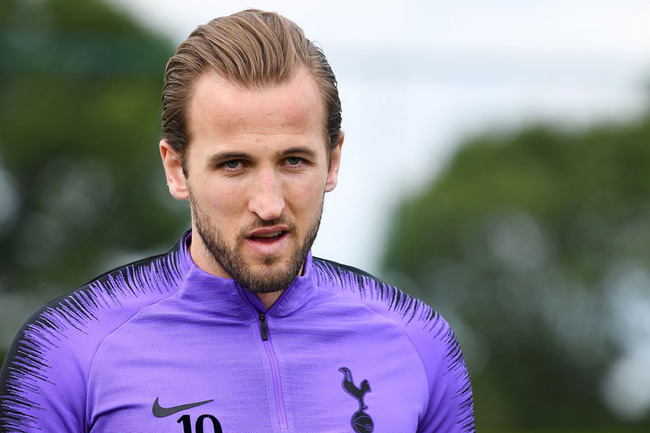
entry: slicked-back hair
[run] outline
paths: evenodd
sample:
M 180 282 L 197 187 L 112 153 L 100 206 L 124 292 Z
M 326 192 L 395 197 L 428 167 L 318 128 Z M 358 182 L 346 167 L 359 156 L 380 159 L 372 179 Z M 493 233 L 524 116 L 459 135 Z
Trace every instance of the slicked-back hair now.
M 261 89 L 268 86 L 283 84 L 294 78 L 301 68 L 306 69 L 314 79 L 318 86 L 326 115 L 324 122 L 324 131 L 330 141 L 330 151 L 338 144 L 341 124 L 341 107 L 335 76 L 322 50 L 306 38 L 301 28 L 291 21 L 279 14 L 250 9 L 229 16 L 217 18 L 199 27 L 178 47 L 176 52 L 167 63 L 162 97 L 163 109 L 162 117 L 163 137 L 184 161 L 190 135 L 187 120 L 187 111 L 193 88 L 199 76 L 205 72 L 212 71 L 232 83 L 248 89 Z

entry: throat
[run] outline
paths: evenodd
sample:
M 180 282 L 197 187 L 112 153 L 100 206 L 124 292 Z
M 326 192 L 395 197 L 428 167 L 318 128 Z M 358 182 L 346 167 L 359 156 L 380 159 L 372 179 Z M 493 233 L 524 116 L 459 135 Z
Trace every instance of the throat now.
M 259 297 L 267 311 L 270 309 L 273 304 L 277 301 L 284 291 L 285 290 L 281 290 L 281 291 L 272 292 L 268 293 L 257 293 L 258 298 Z

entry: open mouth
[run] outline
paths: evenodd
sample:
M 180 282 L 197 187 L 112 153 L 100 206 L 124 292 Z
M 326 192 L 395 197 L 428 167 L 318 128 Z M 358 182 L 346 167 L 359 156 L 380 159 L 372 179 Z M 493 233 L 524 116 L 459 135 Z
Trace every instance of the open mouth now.
M 279 240 L 287 234 L 286 230 L 274 232 L 265 234 L 260 234 L 252 235 L 247 238 L 252 241 L 257 242 L 264 244 L 270 244 Z
M 267 257 L 274 256 L 281 254 L 287 250 L 289 238 L 291 234 L 290 228 L 283 225 L 276 225 L 278 226 L 260 228 L 256 230 L 249 232 L 245 239 L 247 245 L 256 254 Z

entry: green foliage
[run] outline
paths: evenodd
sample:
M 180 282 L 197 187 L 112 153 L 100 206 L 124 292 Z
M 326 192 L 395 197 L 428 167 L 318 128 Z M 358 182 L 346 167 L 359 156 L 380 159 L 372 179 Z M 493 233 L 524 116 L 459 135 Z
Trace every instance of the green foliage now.
M 160 136 L 160 97 L 165 63 L 174 50 L 167 41 L 142 29 L 126 16 L 99 0 L 5 0 L 0 7 L 0 50 L 3 54 L 0 64 L 0 197 L 0 206 L 5 208 L 0 213 L 0 293 L 11 291 L 48 291 L 47 297 L 72 289 L 107 268 L 147 253 L 160 252 L 171 245 L 189 224 L 186 205 L 174 203 L 167 193 L 157 147 Z
M 620 321 L 609 300 L 623 295 L 630 274 L 650 275 L 650 179 L 645 170 L 650 164 L 650 117 L 625 125 L 606 125 L 570 132 L 548 125 L 529 126 L 519 131 L 479 135 L 466 141 L 443 174 L 419 195 L 403 203 L 395 215 L 384 264 L 385 273 L 392 278 L 405 281 L 408 290 L 427 301 L 448 318 L 456 330 L 467 357 L 475 391 L 475 403 L 479 428 L 588 428 L 626 425 L 606 408 L 601 398 L 603 379 L 614 359 L 627 349 L 616 327 Z M 637 425 L 650 425 L 647 417 L 635 420 Z

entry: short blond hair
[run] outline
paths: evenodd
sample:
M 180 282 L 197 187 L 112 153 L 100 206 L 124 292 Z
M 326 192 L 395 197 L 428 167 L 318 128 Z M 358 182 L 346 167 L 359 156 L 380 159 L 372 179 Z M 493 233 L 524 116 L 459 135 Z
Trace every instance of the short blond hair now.
M 341 106 L 335 76 L 322 50 L 307 39 L 299 26 L 279 14 L 250 9 L 229 16 L 217 18 L 204 25 L 199 26 L 179 47 L 167 63 L 162 97 L 163 109 L 162 117 L 163 137 L 183 158 L 190 138 L 187 122 L 187 109 L 193 86 L 199 76 L 206 71 L 213 71 L 229 81 L 247 88 L 261 88 L 265 86 L 282 84 L 294 77 L 299 69 L 304 67 L 313 77 L 319 88 L 325 110 L 324 128 L 332 150 L 339 141 L 341 122 Z

